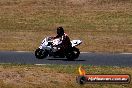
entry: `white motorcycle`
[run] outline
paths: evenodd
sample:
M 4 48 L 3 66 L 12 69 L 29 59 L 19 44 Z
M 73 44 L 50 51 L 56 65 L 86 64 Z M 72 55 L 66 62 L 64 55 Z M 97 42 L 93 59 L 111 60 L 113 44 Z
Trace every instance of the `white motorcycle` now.
M 54 37 L 46 37 L 42 42 L 38 49 L 36 49 L 35 54 L 36 58 L 41 59 L 46 58 L 48 56 L 53 56 L 54 58 L 58 57 L 61 58 L 65 58 L 65 57 L 69 60 L 74 60 L 78 58 L 80 54 L 80 53 L 79 49 L 74 46 L 77 46 L 79 45 L 83 42 L 80 40 L 72 40 L 71 42 L 71 46 L 67 49 L 62 52 L 59 52 L 59 49 L 61 48 L 57 47 L 56 46 L 62 43 L 61 39 L 57 38 L 57 39 L 52 38 Z

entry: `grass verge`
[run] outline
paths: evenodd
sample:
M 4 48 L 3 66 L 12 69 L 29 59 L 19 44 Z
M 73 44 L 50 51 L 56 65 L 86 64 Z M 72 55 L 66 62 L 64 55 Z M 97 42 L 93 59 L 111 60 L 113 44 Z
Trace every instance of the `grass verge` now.
M 132 14 L 132 1 L 130 0 L 0 0 L 0 50 L 18 50 L 34 51 L 39 45 L 42 39 L 47 36 L 51 35 L 55 35 L 55 31 L 54 29 L 58 26 L 62 26 L 66 29 L 66 33 L 73 39 L 81 39 L 84 43 L 79 47 L 81 51 L 102 52 L 132 52 Z M 132 88 L 132 83 L 128 84 L 121 84 L 123 85 L 117 84 L 90 84 L 82 86 L 75 83 L 75 78 L 78 74 L 78 66 L 64 65 L 47 65 L 43 66 L 25 65 L 0 65 L 0 87 L 3 88 L 62 88 L 81 88 L 79 87 L 86 88 Z M 132 75 L 132 67 L 119 67 L 97 66 L 85 66 L 87 73 L 92 74 L 124 74 L 128 74 Z
M 128 84 L 90 84 L 82 85 L 82 86 L 76 83 L 76 76 L 78 76 L 78 69 L 79 65 L 45 65 L 41 66 L 31 65 L 27 65 L 9 64 L 1 64 L 0 67 L 0 87 L 3 88 L 40 88 L 130 88 L 132 87 L 132 83 Z M 85 71 L 86 69 L 87 74 L 128 74 L 132 75 L 132 68 L 130 67 L 119 67 L 113 66 L 115 67 L 105 66 L 94 66 L 84 65 Z
M 132 4 L 131 0 L 76 0 L 54 0 L 56 1 L 50 0 L 0 0 L 0 42 L 0 50 L 15 50 L 34 51 L 39 45 L 42 40 L 45 36 L 51 36 L 55 35 L 56 31 L 57 30 L 53 30 L 58 26 L 62 26 L 64 27 L 66 32 L 72 40 L 73 39 L 80 39 L 84 42 L 83 43 L 79 48 L 83 51 L 100 52 L 132 52 L 132 18 L 132 13 L 131 8 L 132 10 Z

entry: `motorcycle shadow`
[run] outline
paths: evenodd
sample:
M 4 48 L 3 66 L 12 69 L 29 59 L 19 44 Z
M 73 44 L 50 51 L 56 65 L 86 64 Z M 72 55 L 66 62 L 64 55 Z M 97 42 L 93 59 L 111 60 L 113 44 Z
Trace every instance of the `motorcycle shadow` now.
M 46 60 L 54 60 L 67 61 L 79 61 L 77 62 L 82 61 L 87 61 L 85 60 L 76 59 L 74 60 L 69 60 L 60 58 L 56 58 L 52 59 L 54 58 L 50 58 Z

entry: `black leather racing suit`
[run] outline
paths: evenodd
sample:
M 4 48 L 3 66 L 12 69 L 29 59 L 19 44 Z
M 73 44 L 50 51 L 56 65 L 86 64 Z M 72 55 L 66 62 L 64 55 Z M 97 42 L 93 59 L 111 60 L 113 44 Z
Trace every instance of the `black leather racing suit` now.
M 57 35 L 57 36 L 53 38 L 60 38 L 62 42 L 62 43 L 56 46 L 57 47 L 61 48 L 60 49 L 59 51 L 63 52 L 66 51 L 70 46 L 71 48 L 71 44 L 70 39 L 67 35 L 68 34 L 63 33 L 65 34 L 61 36 Z

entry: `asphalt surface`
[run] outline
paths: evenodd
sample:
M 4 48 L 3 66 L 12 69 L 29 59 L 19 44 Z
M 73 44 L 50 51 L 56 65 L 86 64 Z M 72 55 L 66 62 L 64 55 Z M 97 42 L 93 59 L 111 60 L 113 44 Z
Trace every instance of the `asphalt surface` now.
M 0 51 L 0 63 L 7 63 L 22 64 L 62 64 L 66 65 L 69 64 L 69 65 L 73 64 L 77 64 L 84 65 L 82 64 L 89 65 L 104 66 L 132 66 L 132 54 L 116 54 L 100 53 L 81 53 L 79 58 L 77 60 L 73 61 L 67 61 L 66 58 L 56 58 L 48 57 L 44 59 L 36 59 L 36 57 L 35 57 L 33 52 L 22 52 L 6 51 Z

